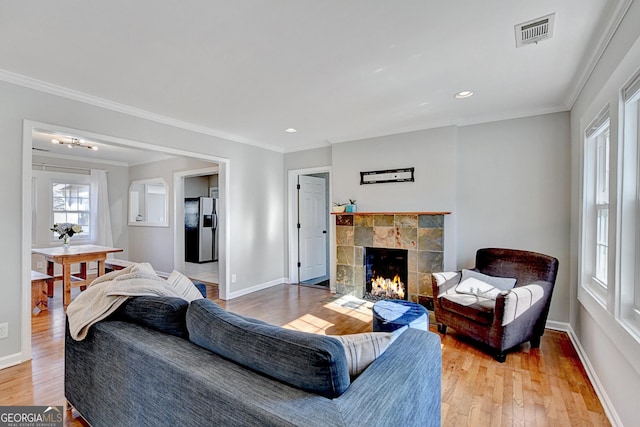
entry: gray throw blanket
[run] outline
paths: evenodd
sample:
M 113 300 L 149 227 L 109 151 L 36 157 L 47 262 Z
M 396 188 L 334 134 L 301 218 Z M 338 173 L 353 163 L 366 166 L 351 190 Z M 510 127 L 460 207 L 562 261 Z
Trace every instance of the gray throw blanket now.
M 67 311 L 70 333 L 73 339 L 80 341 L 86 337 L 90 326 L 105 318 L 114 312 L 129 298 L 133 296 L 167 296 L 180 297 L 172 287 L 164 280 L 157 276 L 152 266 L 148 263 L 139 263 L 128 267 L 124 269 L 111 272 L 97 278 L 69 304 Z

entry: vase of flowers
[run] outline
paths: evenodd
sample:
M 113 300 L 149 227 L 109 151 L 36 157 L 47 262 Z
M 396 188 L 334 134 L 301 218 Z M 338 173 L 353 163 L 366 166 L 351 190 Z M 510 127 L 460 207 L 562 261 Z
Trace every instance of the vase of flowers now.
M 68 247 L 70 243 L 70 238 L 74 235 L 82 232 L 83 230 L 81 226 L 77 224 L 65 223 L 58 224 L 54 224 L 50 230 L 58 234 L 58 238 L 63 240 L 63 246 Z

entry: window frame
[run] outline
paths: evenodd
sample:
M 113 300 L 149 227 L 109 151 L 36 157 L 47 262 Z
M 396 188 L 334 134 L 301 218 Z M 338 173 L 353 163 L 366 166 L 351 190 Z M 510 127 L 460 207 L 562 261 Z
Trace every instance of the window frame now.
M 83 232 L 77 235 L 74 235 L 73 240 L 78 241 L 87 242 L 91 241 L 91 230 L 93 226 L 93 216 L 91 210 L 91 185 L 83 175 L 83 178 L 73 179 L 75 178 L 50 178 L 49 183 L 49 203 L 48 208 L 51 227 L 55 222 L 55 213 L 66 212 L 86 214 L 89 218 L 88 225 L 82 224 L 83 228 Z M 54 185 L 73 185 L 84 186 L 88 188 L 88 195 L 87 199 L 88 203 L 88 210 L 72 210 L 56 211 L 54 207 Z M 60 242 L 60 240 L 54 231 L 50 231 L 50 244 L 56 244 Z
M 613 223 L 611 212 L 611 164 L 611 120 L 610 109 L 608 104 L 591 122 L 584 132 L 582 160 L 583 164 L 582 185 L 581 239 L 580 248 L 581 253 L 580 276 L 580 289 L 588 293 L 604 308 L 608 309 L 611 289 L 609 284 L 614 283 L 611 265 L 611 247 L 614 242 L 612 230 Z M 600 227 L 599 219 L 602 212 L 607 212 L 607 219 L 604 229 Z M 606 248 L 604 259 L 598 257 L 598 248 Z M 603 268 L 605 277 L 599 277 Z M 607 186 L 605 191 L 601 191 L 603 186 Z M 600 154 L 604 148 L 605 156 Z
M 593 281 L 607 290 L 609 282 L 608 275 L 609 245 L 609 230 L 610 222 L 609 218 L 610 208 L 609 190 L 610 180 L 610 121 L 608 120 L 602 125 L 603 127 L 593 136 L 595 139 L 595 167 L 594 174 L 595 181 L 593 185 L 595 191 L 593 208 L 595 211 L 595 220 L 594 265 Z M 602 221 L 604 212 L 606 215 L 606 221 Z M 603 257 L 601 252 L 604 249 Z
M 621 105 L 622 137 L 620 158 L 618 198 L 619 202 L 619 222 L 618 247 L 617 251 L 620 255 L 617 264 L 619 281 L 616 302 L 616 320 L 640 343 L 640 276 L 640 210 L 640 72 L 631 81 L 621 92 Z

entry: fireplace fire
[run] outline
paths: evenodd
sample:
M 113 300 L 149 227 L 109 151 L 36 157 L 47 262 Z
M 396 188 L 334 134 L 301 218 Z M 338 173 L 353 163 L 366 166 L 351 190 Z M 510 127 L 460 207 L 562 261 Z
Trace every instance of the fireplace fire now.
M 396 274 L 393 280 L 379 276 L 372 280 L 370 293 L 372 297 L 395 299 L 405 299 L 405 284 L 401 282 L 400 277 Z
M 397 299 L 406 300 L 407 296 L 408 258 L 408 251 L 400 249 L 376 248 L 371 248 L 367 247 L 365 250 L 365 262 L 366 278 L 364 298 L 372 300 L 389 299 Z

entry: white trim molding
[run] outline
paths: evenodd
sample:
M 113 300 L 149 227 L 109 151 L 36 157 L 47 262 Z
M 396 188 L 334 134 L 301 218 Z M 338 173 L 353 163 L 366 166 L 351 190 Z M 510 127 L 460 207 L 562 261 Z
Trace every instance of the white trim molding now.
M 567 333 L 574 348 L 595 391 L 602 405 L 606 415 L 613 427 L 624 427 L 616 411 L 596 373 L 594 368 L 581 345 L 573 329 L 569 323 L 547 320 L 545 327 L 547 329 L 559 331 Z
M 287 224 L 288 236 L 288 278 L 287 283 L 298 283 L 298 270 L 297 265 L 298 257 L 297 223 L 298 217 L 297 213 L 298 201 L 298 196 L 297 185 L 299 176 L 320 173 L 328 173 L 328 179 L 327 183 L 328 187 L 329 195 L 328 205 L 331 206 L 331 201 L 333 196 L 332 189 L 332 166 L 323 166 L 312 168 L 289 170 L 288 173 L 287 197 L 288 201 L 288 220 Z M 332 284 L 335 280 L 335 249 L 335 225 L 333 225 L 329 237 L 330 250 L 328 263 L 331 263 L 331 270 L 330 275 Z M 330 289 L 335 290 L 335 286 Z
M 0 358 L 0 370 L 23 363 L 27 361 L 32 359 L 30 353 L 25 359 L 25 355 L 24 351 L 19 353 L 11 354 Z
M 241 289 L 237 291 L 230 292 L 227 296 L 227 300 L 233 299 L 262 290 L 270 288 L 278 285 L 285 284 L 286 287 L 287 279 L 283 277 L 271 281 L 260 284 L 255 285 L 251 287 L 245 289 Z
M 281 153 L 284 151 L 280 148 L 269 144 L 253 141 L 243 137 L 207 127 L 176 119 L 92 95 L 64 87 L 28 77 L 5 70 L 0 69 L 0 80 L 9 83 L 46 93 L 106 109 L 178 128 L 257 147 Z
M 573 329 L 570 324 L 566 324 L 567 329 L 566 331 L 592 385 L 602 405 L 606 415 L 609 421 L 613 427 L 623 427 L 623 424 L 616 411 L 614 406 L 608 396 L 593 367 Z
M 605 26 L 600 38 L 592 44 L 597 47 L 592 51 L 590 56 L 583 61 L 585 65 L 582 69 L 584 70 L 579 78 L 575 79 L 577 82 L 567 96 L 565 103 L 568 111 L 574 108 L 575 103 L 591 76 L 594 70 L 619 27 L 629 8 L 634 0 L 614 0 L 614 10 Z
M 547 320 L 545 327 L 547 329 L 559 331 L 566 332 L 568 333 L 570 329 L 570 324 L 565 322 L 551 321 L 553 320 Z

